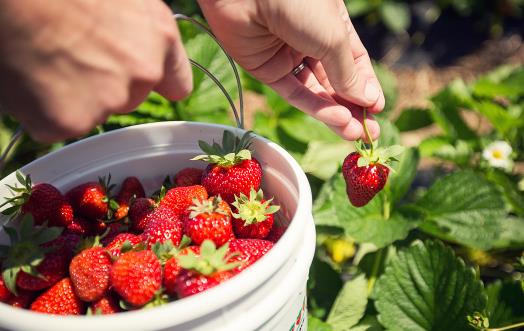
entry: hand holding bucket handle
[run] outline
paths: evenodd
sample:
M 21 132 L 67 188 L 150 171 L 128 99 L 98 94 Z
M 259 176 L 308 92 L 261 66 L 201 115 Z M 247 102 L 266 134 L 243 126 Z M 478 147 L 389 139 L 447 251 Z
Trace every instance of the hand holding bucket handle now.
M 178 21 L 181 20 L 189 22 L 209 35 L 219 46 L 227 58 L 231 66 L 235 76 L 238 91 L 239 103 L 239 108 L 237 109 L 231 96 L 220 81 L 207 69 L 202 65 L 193 59 L 189 59 L 189 62 L 194 66 L 200 70 L 214 82 L 220 89 L 228 101 L 233 111 L 236 123 L 238 128 L 244 128 L 244 109 L 242 87 L 240 77 L 234 61 L 228 54 L 209 28 L 208 28 L 203 24 L 192 18 L 182 14 L 174 14 L 174 18 Z M 5 161 L 10 151 L 23 134 L 23 129 L 20 125 L 12 135 L 6 147 L 0 156 L 0 171 L 2 171 L 5 166 Z

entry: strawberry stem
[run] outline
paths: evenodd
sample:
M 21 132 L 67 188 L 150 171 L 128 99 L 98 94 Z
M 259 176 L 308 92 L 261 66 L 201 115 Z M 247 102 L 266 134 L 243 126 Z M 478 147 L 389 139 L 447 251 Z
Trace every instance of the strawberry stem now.
M 373 155 L 374 147 L 373 140 L 371 136 L 366 123 L 367 115 L 367 109 L 365 108 L 363 108 L 363 125 L 367 140 L 370 145 L 370 153 L 371 157 Z

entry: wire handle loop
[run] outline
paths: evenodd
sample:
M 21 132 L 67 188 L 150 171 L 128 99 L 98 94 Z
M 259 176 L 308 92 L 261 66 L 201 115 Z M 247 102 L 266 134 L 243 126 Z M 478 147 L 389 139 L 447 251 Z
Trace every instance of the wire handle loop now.
M 188 21 L 209 35 L 221 49 L 227 58 L 233 70 L 235 77 L 238 91 L 239 103 L 239 111 L 236 107 L 231 96 L 217 78 L 212 73 L 199 63 L 189 58 L 190 63 L 205 74 L 219 87 L 224 95 L 227 99 L 233 111 L 238 128 L 244 128 L 244 107 L 242 87 L 240 77 L 234 61 L 229 55 L 210 29 L 203 24 L 196 20 L 183 14 L 174 14 L 174 18 L 178 21 L 181 20 Z

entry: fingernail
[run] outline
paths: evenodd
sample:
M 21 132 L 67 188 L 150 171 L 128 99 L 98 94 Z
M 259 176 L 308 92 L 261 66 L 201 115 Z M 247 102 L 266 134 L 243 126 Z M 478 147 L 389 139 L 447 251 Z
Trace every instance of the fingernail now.
M 368 82 L 365 87 L 364 95 L 368 102 L 374 102 L 378 100 L 380 92 L 378 88 L 373 84 L 369 82 Z

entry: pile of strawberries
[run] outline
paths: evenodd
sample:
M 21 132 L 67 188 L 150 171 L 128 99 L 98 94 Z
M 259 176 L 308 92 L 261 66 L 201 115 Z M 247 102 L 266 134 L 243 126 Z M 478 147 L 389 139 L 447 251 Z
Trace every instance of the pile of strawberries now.
M 229 279 L 244 270 L 269 251 L 285 230 L 275 225 L 273 215 L 279 208 L 261 192 L 262 170 L 260 164 L 251 154 L 249 132 L 239 138 L 226 130 L 221 144 L 198 142 L 205 154 L 193 159 L 209 162 L 205 170 L 190 168 L 183 169 L 148 198 L 140 181 L 137 177 L 128 177 L 121 184 L 119 192 L 113 196 L 110 178 L 78 185 L 64 194 L 49 183 L 32 184 L 30 177 L 16 173 L 21 186 L 8 186 L 14 194 L 3 204 L 5 213 L 22 220 L 17 229 L 4 227 L 10 239 L 10 246 L 0 245 L 0 259 L 2 270 L 0 281 L 0 302 L 42 313 L 68 315 L 91 314 L 107 314 L 159 305 L 204 291 Z

